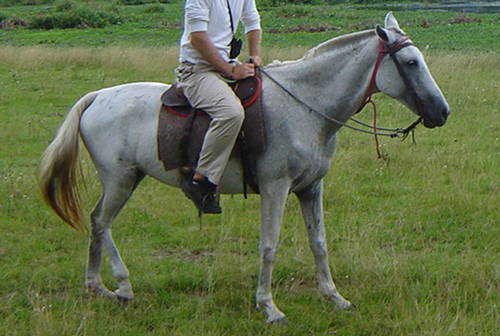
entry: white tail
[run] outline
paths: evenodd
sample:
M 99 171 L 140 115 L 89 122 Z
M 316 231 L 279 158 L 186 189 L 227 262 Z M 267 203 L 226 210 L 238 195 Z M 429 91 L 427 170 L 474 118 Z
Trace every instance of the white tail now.
M 97 96 L 97 92 L 92 92 L 87 94 L 77 101 L 70 110 L 66 118 L 60 127 L 54 139 L 44 152 L 42 156 L 39 168 L 38 177 L 39 184 L 44 199 L 49 206 L 56 212 L 58 216 L 74 229 L 81 231 L 87 230 L 83 224 L 80 206 L 80 200 L 77 179 L 80 171 L 78 158 L 79 150 L 79 130 L 80 118 L 82 114 L 93 102 Z

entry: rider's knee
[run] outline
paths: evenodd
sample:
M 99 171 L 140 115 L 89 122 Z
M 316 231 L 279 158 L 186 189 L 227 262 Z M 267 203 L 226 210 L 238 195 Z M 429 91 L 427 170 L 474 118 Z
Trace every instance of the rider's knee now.
M 225 113 L 225 119 L 230 122 L 236 126 L 240 126 L 243 122 L 245 114 L 243 107 L 240 105 L 235 105 L 228 109 Z

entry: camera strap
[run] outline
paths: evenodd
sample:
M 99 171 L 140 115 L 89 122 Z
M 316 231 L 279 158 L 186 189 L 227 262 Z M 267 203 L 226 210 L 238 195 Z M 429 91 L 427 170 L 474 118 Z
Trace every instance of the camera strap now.
M 236 59 L 239 55 L 241 51 L 243 41 L 240 39 L 235 38 L 235 33 L 236 33 L 235 29 L 235 25 L 233 21 L 233 18 L 229 0 L 227 0 L 227 3 L 230 20 L 231 29 L 232 35 L 232 39 L 230 43 L 230 49 L 229 58 L 232 59 Z
M 233 19 L 232 13 L 230 5 L 229 0 L 227 0 L 227 5 L 230 18 L 231 32 L 232 30 L 233 38 L 235 34 L 235 29 Z

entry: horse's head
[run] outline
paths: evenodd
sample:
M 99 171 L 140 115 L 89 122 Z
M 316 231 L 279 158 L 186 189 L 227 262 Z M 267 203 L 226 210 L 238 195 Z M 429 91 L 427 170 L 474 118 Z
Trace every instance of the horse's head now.
M 450 112 L 449 106 L 440 89 L 434 80 L 429 70 L 422 54 L 411 42 L 400 28 L 398 23 L 392 13 L 387 13 L 385 20 L 385 28 L 377 26 L 376 31 L 381 40 L 382 52 L 387 55 L 382 59 L 375 83 L 378 90 L 398 100 L 422 118 L 425 126 L 431 128 L 444 125 Z

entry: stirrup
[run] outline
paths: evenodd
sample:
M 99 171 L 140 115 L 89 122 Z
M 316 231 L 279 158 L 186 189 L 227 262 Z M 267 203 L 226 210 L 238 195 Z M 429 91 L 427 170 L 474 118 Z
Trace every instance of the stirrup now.
M 212 214 L 218 214 L 222 212 L 222 210 L 219 204 L 218 199 L 216 195 L 216 185 L 212 184 L 206 177 L 204 180 L 198 181 L 189 178 L 182 183 L 181 187 L 186 196 L 191 199 L 197 208 L 201 213 Z

